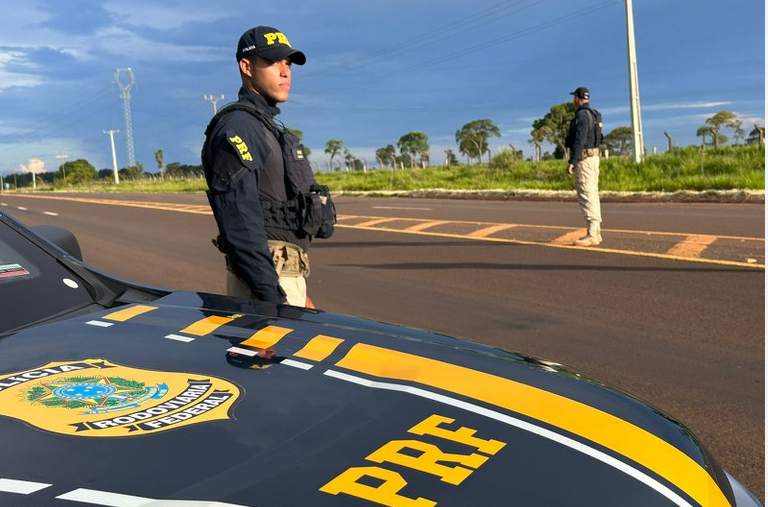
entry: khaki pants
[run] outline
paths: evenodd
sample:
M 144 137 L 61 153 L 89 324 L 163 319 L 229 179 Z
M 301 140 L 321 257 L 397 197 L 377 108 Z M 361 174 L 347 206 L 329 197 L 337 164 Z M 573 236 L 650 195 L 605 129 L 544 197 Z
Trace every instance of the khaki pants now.
M 575 173 L 577 197 L 580 206 L 585 219 L 587 223 L 594 222 L 600 225 L 601 219 L 601 209 L 598 186 L 599 188 L 600 158 L 598 155 L 592 155 L 580 160 L 575 167 Z
M 307 291 L 306 278 L 310 273 L 308 256 L 299 246 L 275 240 L 269 240 L 269 250 L 272 255 L 280 285 L 286 293 L 288 304 L 295 306 L 306 306 L 307 298 Z M 229 270 L 227 270 L 227 295 L 236 297 L 256 299 L 248 286 L 242 280 Z

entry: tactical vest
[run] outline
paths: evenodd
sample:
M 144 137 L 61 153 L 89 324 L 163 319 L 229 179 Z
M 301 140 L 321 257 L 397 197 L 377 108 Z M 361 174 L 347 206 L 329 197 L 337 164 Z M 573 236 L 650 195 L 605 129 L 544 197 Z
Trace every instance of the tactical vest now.
M 275 227 L 295 231 L 303 231 L 307 234 L 319 238 L 328 238 L 332 236 L 336 220 L 336 211 L 327 186 L 317 184 L 310 165 L 304 154 L 304 148 L 297 137 L 284 128 L 278 127 L 271 116 L 245 102 L 236 102 L 223 107 L 211 120 L 205 132 L 207 145 L 209 137 L 215 126 L 223 116 L 234 111 L 245 111 L 259 120 L 276 138 L 281 148 L 287 182 L 288 201 L 261 201 L 265 227 Z

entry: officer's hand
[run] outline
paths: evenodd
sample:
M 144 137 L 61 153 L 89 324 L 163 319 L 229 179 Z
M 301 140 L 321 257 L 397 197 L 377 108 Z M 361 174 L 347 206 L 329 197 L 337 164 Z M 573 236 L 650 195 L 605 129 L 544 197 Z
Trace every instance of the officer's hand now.
M 567 168 L 567 173 L 571 175 L 573 174 L 573 172 L 574 166 L 571 164 L 569 164 Z

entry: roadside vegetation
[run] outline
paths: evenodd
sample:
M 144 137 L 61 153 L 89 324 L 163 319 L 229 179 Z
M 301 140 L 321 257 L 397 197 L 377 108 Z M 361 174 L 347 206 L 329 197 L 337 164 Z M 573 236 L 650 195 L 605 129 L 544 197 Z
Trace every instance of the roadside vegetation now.
M 328 185 L 332 192 L 374 192 L 425 190 L 478 191 L 534 191 L 565 191 L 574 189 L 574 178 L 565 172 L 566 162 L 561 159 L 551 159 L 538 162 L 520 159 L 519 154 L 511 150 L 503 150 L 491 159 L 491 163 L 459 164 L 443 166 L 347 170 L 317 173 L 316 178 L 322 184 Z M 760 145 L 737 145 L 718 148 L 687 147 L 647 157 L 638 165 L 629 157 L 609 157 L 601 160 L 600 191 L 621 192 L 661 192 L 727 190 L 765 191 L 765 148 Z M 173 193 L 206 191 L 206 185 L 201 173 L 198 171 L 184 176 L 137 175 L 121 177 L 118 185 L 109 177 L 69 181 L 55 178 L 52 182 L 38 181 L 36 191 L 133 192 Z M 34 190 L 27 178 L 18 191 Z
M 366 161 L 359 159 L 338 139 L 328 140 L 324 152 L 328 159 L 321 162 L 322 156 L 305 151 L 320 183 L 329 186 L 332 192 L 403 192 L 425 190 L 470 191 L 566 191 L 574 189 L 574 178 L 565 172 L 565 140 L 570 120 L 576 113 L 574 103 L 567 102 L 553 106 L 547 114 L 533 122 L 529 141 L 535 148 L 535 156 L 523 161 L 523 151 L 511 145 L 492 154 L 489 138 L 501 137 L 500 129 L 489 119 L 478 119 L 465 124 L 454 134 L 458 153 L 446 149 L 444 165 L 431 165 L 429 138 L 424 132 L 409 132 L 400 137 L 397 142 L 376 150 L 376 169 L 370 169 Z M 765 162 L 764 127 L 757 126 L 747 134 L 740 119 L 732 112 L 721 111 L 706 120 L 696 133 L 701 139 L 701 146 L 673 147 L 671 136 L 667 152 L 645 156 L 642 162 L 636 163 L 632 154 L 632 130 L 621 125 L 605 135 L 601 149 L 605 154 L 601 163 L 600 189 L 609 192 L 661 192 L 735 190 L 765 191 Z M 206 188 L 201 165 L 165 164 L 163 149 L 155 151 L 158 172 L 147 173 L 141 163 L 117 171 L 108 169 L 96 170 L 87 160 L 81 159 L 65 162 L 55 171 L 38 174 L 32 180 L 32 173 L 5 175 L 0 181 L 3 190 L 37 190 L 127 192 L 203 192 Z M 542 153 L 542 146 L 553 146 L 555 151 Z M 288 129 L 300 139 L 304 136 L 300 130 Z M 732 135 L 733 145 L 724 133 L 726 128 Z

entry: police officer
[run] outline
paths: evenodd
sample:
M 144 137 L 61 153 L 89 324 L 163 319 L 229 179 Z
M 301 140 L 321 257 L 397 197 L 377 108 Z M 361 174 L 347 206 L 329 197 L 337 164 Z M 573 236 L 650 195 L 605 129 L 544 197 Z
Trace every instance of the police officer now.
M 570 123 L 565 145 L 570 150 L 570 154 L 567 171 L 571 175 L 575 174 L 577 198 L 587 224 L 587 234 L 573 243 L 578 246 L 593 246 L 598 245 L 602 242 L 601 231 L 601 209 L 598 189 L 600 157 L 599 142 L 596 127 L 597 119 L 596 115 L 591 109 L 589 104 L 590 94 L 588 89 L 584 87 L 579 87 L 571 93 L 576 110 L 575 116 Z
M 313 177 L 300 145 L 295 143 L 287 149 L 282 135 L 289 136 L 274 120 L 279 111 L 277 104 L 288 101 L 291 84 L 292 64 L 303 65 L 306 60 L 304 53 L 292 48 L 286 36 L 274 27 L 258 26 L 244 32 L 239 41 L 236 53 L 242 84 L 235 107 L 227 106 L 215 116 L 208 127 L 202 157 L 208 188 L 208 197 L 219 231 L 219 236 L 215 242 L 227 259 L 227 295 L 303 306 L 307 306 L 305 277 L 309 274 L 308 250 L 312 236 L 300 228 L 293 215 L 296 201 L 295 169 L 288 178 L 286 152 L 293 153 L 292 162 L 304 162 L 297 178 L 313 182 Z

